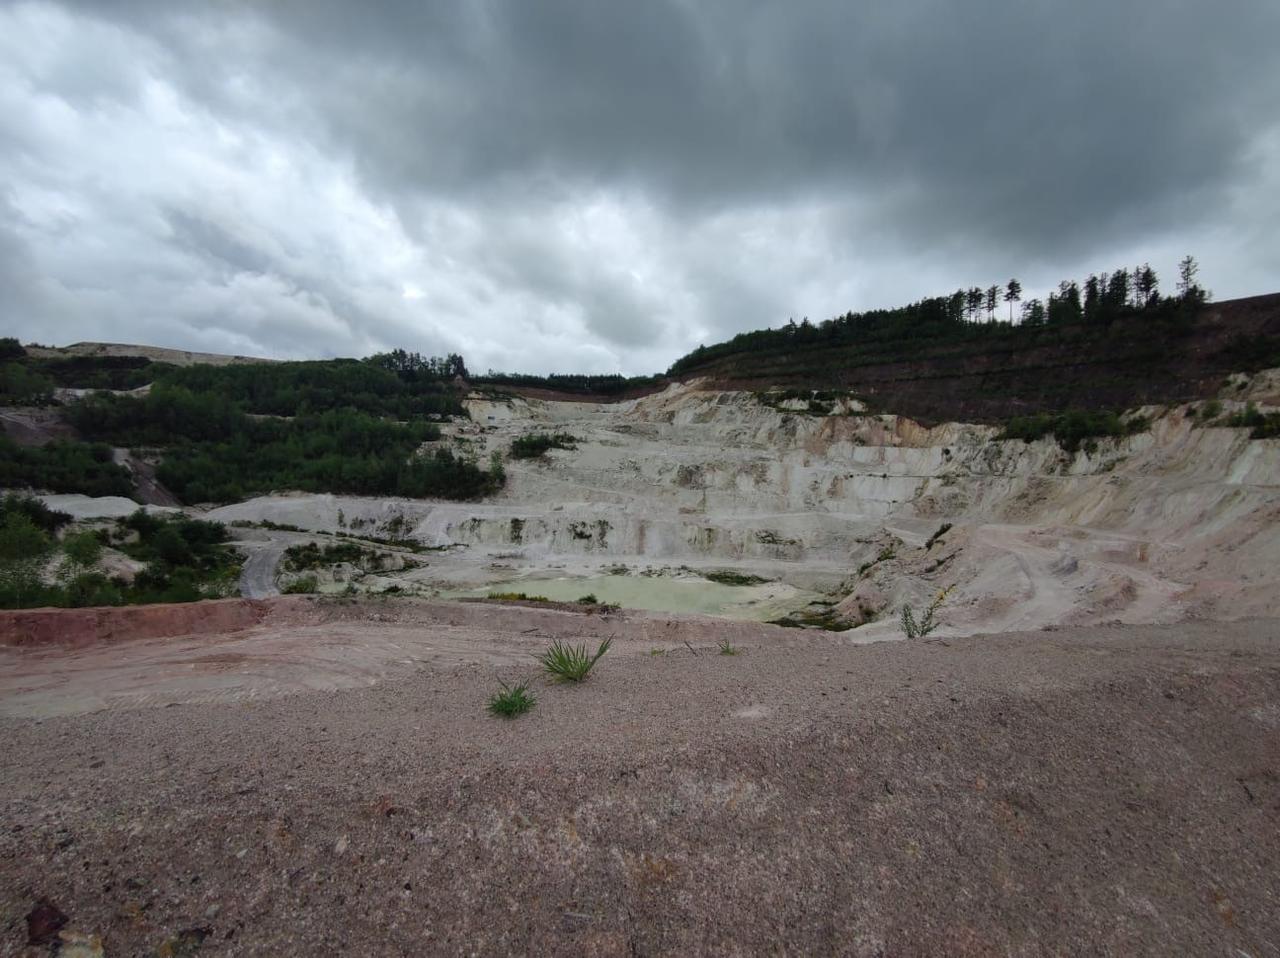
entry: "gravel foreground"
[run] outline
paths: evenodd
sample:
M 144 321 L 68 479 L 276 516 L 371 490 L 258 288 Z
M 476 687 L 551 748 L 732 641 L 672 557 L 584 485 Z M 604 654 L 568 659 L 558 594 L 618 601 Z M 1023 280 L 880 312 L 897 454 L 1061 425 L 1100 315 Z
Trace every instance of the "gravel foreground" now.
M 512 722 L 488 717 L 483 704 L 499 684 L 533 676 L 532 666 L 429 667 L 370 688 L 226 703 L 112 711 L 49 720 L 0 720 L 0 955 L 241 955 L 1067 954 L 1279 956 L 1280 940 L 1280 622 L 1263 620 L 1156 627 L 1110 627 L 852 647 L 819 637 L 782 648 L 748 644 L 731 657 L 708 647 L 656 655 L 608 655 L 581 687 L 534 680 L 537 708 Z

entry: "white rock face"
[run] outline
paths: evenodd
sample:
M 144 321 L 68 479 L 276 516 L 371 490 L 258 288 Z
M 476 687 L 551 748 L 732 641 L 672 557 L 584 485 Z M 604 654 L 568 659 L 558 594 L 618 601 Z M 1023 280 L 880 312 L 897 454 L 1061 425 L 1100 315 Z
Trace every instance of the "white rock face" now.
M 847 403 L 837 415 L 819 416 L 766 404 L 750 393 L 708 390 L 696 384 L 675 385 L 658 394 L 615 404 L 478 399 L 468 401 L 472 422 L 452 425 L 445 440 L 482 462 L 523 434 L 566 432 L 577 438 L 577 450 L 551 450 L 540 460 L 507 462 L 508 486 L 501 496 L 474 504 L 320 496 L 269 497 L 214 511 L 213 519 L 267 519 L 317 530 L 412 534 L 430 546 L 458 546 L 433 558 L 424 576 L 441 585 L 473 584 L 558 570 L 581 575 L 620 563 L 635 569 L 682 564 L 701 569 L 729 567 L 830 593 L 833 602 L 856 591 L 885 597 L 885 618 L 862 628 L 894 632 L 893 614 L 903 602 L 924 603 L 943 586 L 956 585 L 944 608 L 942 634 L 1031 628 L 1094 621 L 1173 621 L 1189 615 L 1235 616 L 1279 612 L 1280 441 L 1249 441 L 1246 429 L 1200 428 L 1180 410 L 1148 409 L 1153 428 L 1135 436 L 1100 441 L 1072 457 L 1052 442 L 996 441 L 991 427 L 951 423 L 929 429 L 902 417 L 866 413 Z M 926 548 L 943 522 L 953 528 Z

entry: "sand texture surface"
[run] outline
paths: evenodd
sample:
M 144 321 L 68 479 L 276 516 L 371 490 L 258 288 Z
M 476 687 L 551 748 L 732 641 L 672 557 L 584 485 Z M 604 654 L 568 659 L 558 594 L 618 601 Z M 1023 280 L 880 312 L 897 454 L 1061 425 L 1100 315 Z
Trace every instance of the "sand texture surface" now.
M 527 653 L 539 636 L 501 642 L 472 622 L 465 656 L 424 657 L 353 683 L 267 687 L 258 668 L 225 658 L 226 695 L 202 700 L 177 667 L 152 673 L 153 700 L 91 704 L 42 720 L 12 713 L 0 719 L 0 955 L 49 955 L 49 944 L 27 945 L 31 914 L 37 934 L 62 920 L 64 940 L 109 954 L 306 955 L 1075 954 L 1280 955 L 1280 625 L 1275 620 L 1090 628 L 859 645 L 839 636 L 734 623 L 740 655 L 717 655 L 710 620 L 691 620 L 688 646 L 676 626 L 658 655 L 638 623 L 579 687 L 539 679 Z M 448 629 L 358 606 L 332 620 L 291 625 L 295 665 L 338 659 L 380 630 L 446 645 Z M 159 640 L 92 649 L 6 649 L 6 665 L 34 678 L 74 672 L 87 685 L 157 654 Z M 532 678 L 538 706 L 512 722 L 489 717 L 483 707 L 499 682 Z

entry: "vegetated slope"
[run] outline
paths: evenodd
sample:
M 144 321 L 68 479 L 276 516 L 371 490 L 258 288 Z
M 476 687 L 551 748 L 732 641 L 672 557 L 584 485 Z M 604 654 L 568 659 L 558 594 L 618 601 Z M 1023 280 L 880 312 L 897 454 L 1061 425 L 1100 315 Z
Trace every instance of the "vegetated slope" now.
M 1056 325 L 958 324 L 948 318 L 941 299 L 935 320 L 867 321 L 853 315 L 815 326 L 802 325 L 742 335 L 729 342 L 698 350 L 673 364 L 670 375 L 683 381 L 704 376 L 725 387 L 756 390 L 777 387 L 848 390 L 878 409 L 926 421 L 998 422 L 1019 415 L 1076 408 L 1121 410 L 1146 404 L 1183 402 L 1212 396 L 1228 373 L 1274 366 L 1280 353 L 1280 293 L 1182 309 L 1174 305 L 1128 311 L 1107 323 L 1070 322 Z
M 23 425 L 56 408 L 81 440 L 21 450 L 8 446 L 0 485 L 66 492 L 127 494 L 134 482 L 118 462 L 144 463 L 145 480 L 157 479 L 184 502 L 230 501 L 279 489 L 471 499 L 501 486 L 501 469 L 486 470 L 444 448 L 420 455 L 420 446 L 439 437 L 437 422 L 465 412 L 457 379 L 467 373 L 461 357 L 429 358 L 399 350 L 358 360 L 175 366 L 140 357 L 106 354 L 37 355 L 9 339 L 0 340 L 0 404 L 13 407 L 3 421 L 6 432 L 18 431 L 18 439 L 41 438 Z M 71 463 L 96 463 L 97 477 Z M 106 390 L 74 399 L 84 389 Z M 159 461 L 153 477 L 147 458 Z

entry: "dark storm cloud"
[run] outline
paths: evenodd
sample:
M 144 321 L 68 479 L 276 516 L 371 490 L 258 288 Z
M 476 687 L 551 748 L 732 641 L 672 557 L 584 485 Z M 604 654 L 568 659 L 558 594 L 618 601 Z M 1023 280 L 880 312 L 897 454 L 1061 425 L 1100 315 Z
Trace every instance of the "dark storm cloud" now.
M 271 303 L 247 304 L 242 297 L 276 296 L 333 351 L 394 344 L 463 349 L 485 364 L 655 369 L 698 341 L 801 315 L 888 304 L 1017 273 L 1032 287 L 1075 271 L 1196 250 L 1220 294 L 1259 292 L 1280 249 L 1232 245 L 1275 210 L 1276 103 L 1280 76 L 1270 49 L 1280 30 L 1280 5 L 1247 0 L 1195 3 L 902 0 L 893 4 L 693 2 L 609 4 L 580 0 L 357 4 L 318 0 L 188 5 L 144 1 L 16 6 L 18 28 L 53 30 L 61 47 L 24 72 L 26 109 L 52 96 L 80 117 L 138 109 L 137 136 L 156 130 L 155 166 L 165 171 L 182 145 L 170 113 L 191 124 L 189 151 L 200 153 L 200 136 L 216 135 L 227 167 L 249 171 L 235 185 L 237 200 L 275 209 L 222 209 L 182 183 L 204 165 L 185 154 L 159 196 L 139 183 L 139 228 L 157 248 L 186 261 L 191 281 L 219 277 L 213 308 L 265 317 L 227 328 L 227 338 L 297 353 L 295 337 L 271 334 Z M 77 193 L 84 170 L 72 169 L 31 194 Z M 5 153 L 39 150 L 0 125 Z M 345 169 L 353 185 L 314 193 Z M 361 241 L 337 237 L 352 217 Z

